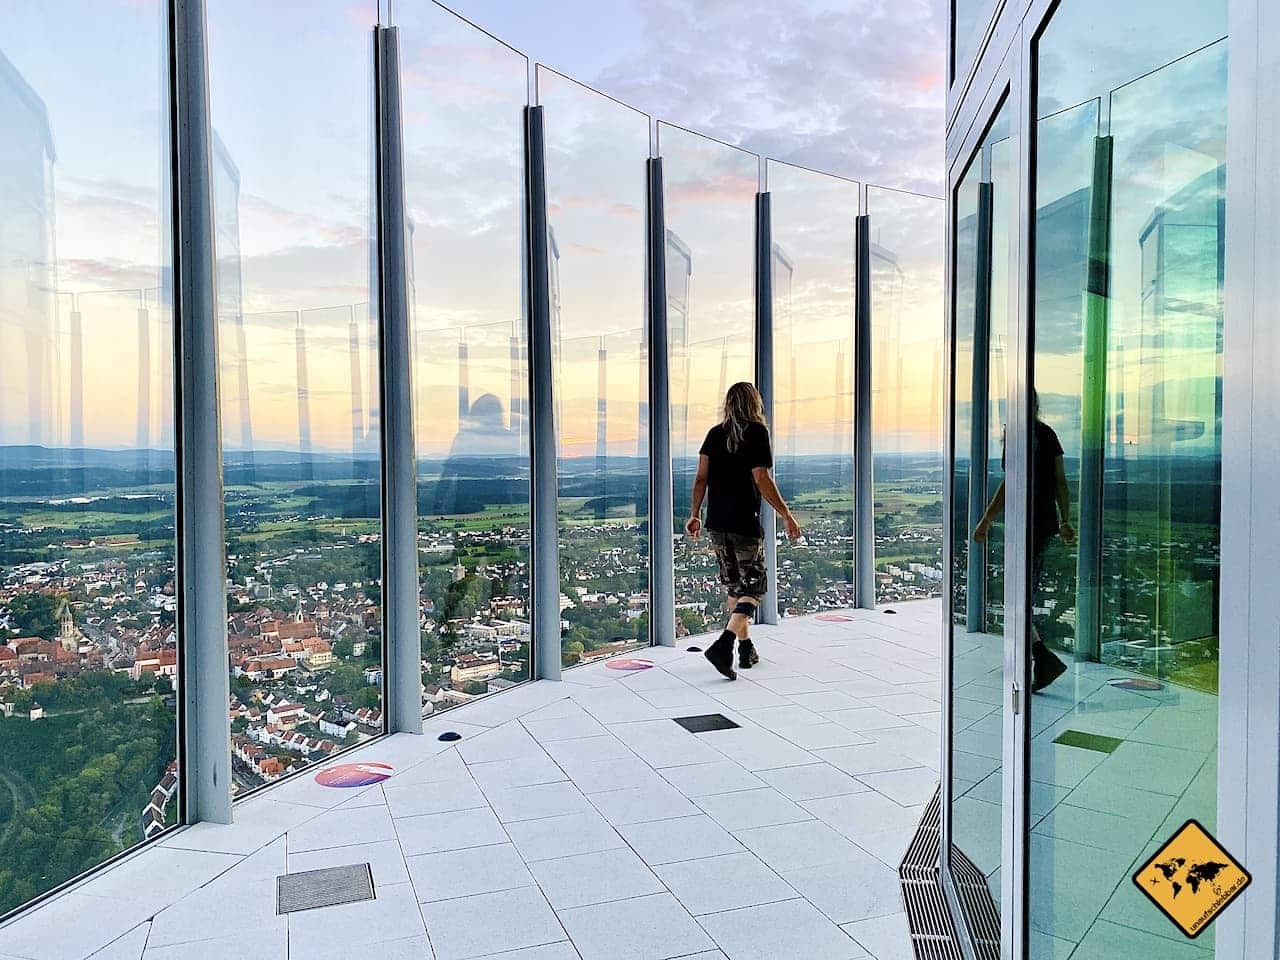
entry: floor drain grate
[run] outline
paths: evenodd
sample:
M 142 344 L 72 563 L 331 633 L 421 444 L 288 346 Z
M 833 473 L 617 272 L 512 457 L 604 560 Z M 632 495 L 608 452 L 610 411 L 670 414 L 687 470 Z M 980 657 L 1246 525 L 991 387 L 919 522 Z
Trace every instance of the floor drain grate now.
M 277 915 L 375 899 L 370 863 L 368 862 L 281 875 L 277 877 Z
M 915 960 L 963 960 L 956 933 L 941 885 L 939 872 L 940 818 L 940 795 L 937 791 L 927 808 L 899 868 L 900 881 Z
M 673 720 L 691 733 L 701 733 L 720 730 L 725 730 L 739 728 L 738 724 L 721 714 L 710 714 L 676 718 Z

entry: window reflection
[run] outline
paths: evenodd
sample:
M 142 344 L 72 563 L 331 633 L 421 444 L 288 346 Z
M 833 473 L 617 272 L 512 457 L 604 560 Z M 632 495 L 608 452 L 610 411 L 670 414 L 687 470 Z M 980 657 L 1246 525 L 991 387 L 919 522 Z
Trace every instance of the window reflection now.
M 859 184 L 769 160 L 766 180 L 771 199 L 773 310 L 775 457 L 777 479 L 804 529 L 803 540 L 794 544 L 780 535 L 778 556 L 779 610 L 784 617 L 855 605 L 853 586 L 853 340 L 856 276 L 855 238 L 859 201 Z
M 400 35 L 414 396 L 417 460 L 424 714 L 444 711 L 530 678 L 528 342 L 523 297 L 523 174 L 522 111 L 528 101 L 527 59 L 438 6 L 424 3 L 395 5 Z
M 215 224 L 227 550 L 233 793 L 244 793 L 382 732 L 380 457 L 377 313 L 371 307 L 373 270 L 369 39 L 357 22 L 376 23 L 376 4 L 320 3 L 301 20 L 282 8 L 262 9 L 243 0 L 215 0 L 208 4 Z M 286 111 L 260 93 L 275 90 Z M 273 38 L 286 30 L 292 42 L 282 47 Z
M 1167 30 L 1149 31 L 1154 4 L 1121 9 L 1088 1 L 1061 9 L 1038 42 L 1039 108 L 1037 131 L 1034 378 L 1042 418 L 1062 441 L 1070 516 L 1080 535 L 1052 537 L 1031 587 L 1032 628 L 1067 671 L 1053 682 L 1033 671 L 1031 766 L 1033 827 L 1029 847 L 1032 949 L 1110 953 L 1121 936 L 1125 956 L 1155 959 L 1185 940 L 1172 925 L 1152 912 L 1129 883 L 1129 875 L 1190 817 L 1214 829 L 1216 801 L 1223 273 L 1225 226 L 1226 51 L 1224 2 L 1163 4 L 1158 13 Z M 1118 59 L 1112 45 L 1128 38 L 1133 45 Z M 1043 493 L 1035 492 L 1030 513 L 1045 510 Z M 1104 34 L 1095 28 L 1101 16 L 1113 21 Z M 1196 945 L 1213 951 L 1211 930 Z
M 0 916 L 164 829 L 177 821 L 175 690 L 178 666 L 174 558 L 173 358 L 168 177 L 167 24 L 163 5 L 111 2 L 91 5 L 17 0 L 5 5 L 0 55 L 0 411 Z
M 676 637 L 707 632 L 720 624 L 724 595 L 718 583 L 716 561 L 705 539 L 692 543 L 683 535 L 700 448 L 708 430 L 720 419 L 725 392 L 733 382 L 754 380 L 754 206 L 759 180 L 758 157 L 673 126 L 659 123 L 659 150 L 663 160 L 669 343 L 669 368 L 675 533 Z
M 876 596 L 877 603 L 936 596 L 942 591 L 942 525 L 941 502 L 944 462 L 942 456 L 942 346 L 937 332 L 943 319 L 944 235 L 937 227 L 944 210 L 942 200 L 868 185 L 867 198 L 871 226 L 872 372 L 873 463 Z

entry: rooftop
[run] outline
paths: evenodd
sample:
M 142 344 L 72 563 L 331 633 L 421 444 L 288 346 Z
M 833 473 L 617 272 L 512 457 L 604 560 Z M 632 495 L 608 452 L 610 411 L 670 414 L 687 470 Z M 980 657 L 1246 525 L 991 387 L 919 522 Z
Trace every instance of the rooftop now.
M 388 764 L 394 773 L 381 783 L 346 789 L 323 787 L 310 773 L 284 782 L 236 805 L 234 826 L 202 823 L 176 832 L 0 929 L 0 956 L 36 959 L 157 960 L 172 957 L 328 958 L 352 956 L 553 960 L 808 958 L 902 960 L 912 957 L 896 869 L 939 776 L 941 602 L 900 603 L 892 609 L 821 614 L 753 628 L 762 661 L 732 684 L 716 675 L 697 652 L 660 647 L 566 671 L 563 682 L 534 682 L 428 721 L 426 735 L 384 737 L 339 758 L 342 764 Z M 370 864 L 376 899 L 282 916 L 275 914 L 278 875 L 361 862 Z M 719 713 L 740 726 L 695 735 L 672 718 Z M 462 734 L 453 744 L 437 738 L 448 730 Z

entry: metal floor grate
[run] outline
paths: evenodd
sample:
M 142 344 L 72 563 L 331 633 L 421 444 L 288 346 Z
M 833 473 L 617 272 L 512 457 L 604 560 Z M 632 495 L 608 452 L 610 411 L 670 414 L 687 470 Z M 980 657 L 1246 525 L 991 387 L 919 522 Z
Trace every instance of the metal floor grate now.
M 370 865 L 368 862 L 281 875 L 277 877 L 277 915 L 375 899 L 375 895 Z
M 710 714 L 675 718 L 674 721 L 692 733 L 700 733 L 738 728 L 738 724 L 721 714 Z
M 900 880 L 915 960 L 963 960 L 955 929 L 942 888 L 939 873 L 940 821 L 940 791 L 935 793 L 906 852 L 899 868 Z

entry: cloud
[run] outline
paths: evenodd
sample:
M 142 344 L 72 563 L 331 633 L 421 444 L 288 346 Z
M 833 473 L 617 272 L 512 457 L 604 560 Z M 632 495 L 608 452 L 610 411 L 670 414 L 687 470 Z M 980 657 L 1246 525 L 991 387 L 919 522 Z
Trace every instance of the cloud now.
M 803 0 L 651 0 L 643 5 L 639 50 L 587 79 L 600 88 L 662 118 L 773 157 L 872 182 L 940 194 L 943 180 L 944 62 L 947 39 L 945 0 L 865 0 L 824 8 Z

